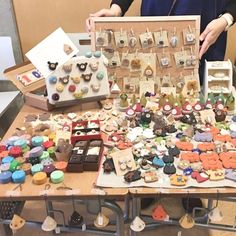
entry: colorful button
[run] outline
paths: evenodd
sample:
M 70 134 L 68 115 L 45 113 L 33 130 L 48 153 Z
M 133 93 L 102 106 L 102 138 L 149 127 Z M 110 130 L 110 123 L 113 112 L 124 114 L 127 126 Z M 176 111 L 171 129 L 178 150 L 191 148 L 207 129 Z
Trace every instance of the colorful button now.
M 49 158 L 50 157 L 48 152 L 47 151 L 43 151 L 43 153 L 39 158 L 40 161 L 42 161 Z
M 27 147 L 27 141 L 23 139 L 18 139 L 18 140 L 14 142 L 14 146 L 18 146 L 22 148 L 23 149 Z
M 10 168 L 8 169 L 12 172 L 16 171 L 19 167 L 20 166 L 20 162 L 16 160 L 14 160 L 10 163 Z
M 41 185 L 47 182 L 47 174 L 43 172 L 38 172 L 34 174 L 33 179 L 33 183 L 37 185 Z
M 15 171 L 12 175 L 12 181 L 15 183 L 23 183 L 25 180 L 26 175 L 24 171 L 22 170 L 17 170 L 19 171 Z
M 50 177 L 50 174 L 54 171 L 56 170 L 54 165 L 52 164 L 50 165 L 44 166 L 43 171 L 48 175 L 46 176 Z
M 47 149 L 48 152 L 51 158 L 54 158 L 55 156 L 55 147 L 51 147 Z
M 32 164 L 28 163 L 24 163 L 23 165 L 22 163 L 21 169 L 27 174 L 25 175 L 29 175 L 31 172 L 31 170 Z
M 58 84 L 56 87 L 56 91 L 59 92 L 63 92 L 64 88 L 64 85 L 62 84 Z
M 103 79 L 105 75 L 104 72 L 101 71 L 97 73 L 96 77 L 98 80 L 102 80 Z
M 57 101 L 60 99 L 60 95 L 58 93 L 54 93 L 53 95 L 52 93 L 52 100 Z
M 15 159 L 11 156 L 7 156 L 2 159 L 2 164 L 9 163 L 10 163 Z
M 20 137 L 18 136 L 14 136 L 10 137 L 7 141 L 7 144 L 11 146 L 13 146 L 16 141 L 20 139 Z
M 12 173 L 9 171 L 4 171 L 6 172 L 1 172 L 0 175 L 0 184 L 6 184 L 11 182 L 12 178 L 10 177 L 12 177 Z
M 41 164 L 35 164 L 37 165 L 34 165 L 31 167 L 31 171 L 32 175 L 33 175 L 38 172 L 41 172 L 43 169 L 43 165 Z
M 70 85 L 68 89 L 70 93 L 71 92 L 75 92 L 76 90 L 76 86 L 74 85 Z
M 54 160 L 53 162 L 53 159 L 49 158 L 47 158 L 43 160 L 42 159 L 41 163 L 43 166 L 47 166 L 48 165 L 53 164 Z
M 6 151 L 2 151 L 0 154 L 0 160 L 5 157 L 8 156 L 9 152 L 7 149 Z
M 36 147 L 37 146 L 41 146 L 42 145 L 44 140 L 43 141 L 43 137 L 39 136 L 36 136 L 32 138 L 32 145 Z
M 57 77 L 55 76 L 50 76 L 48 79 L 50 84 L 56 84 L 57 82 Z
M 16 160 L 21 164 L 25 163 L 26 162 L 26 158 L 24 157 L 18 157 L 14 160 Z
M 40 157 L 43 153 L 43 148 L 40 146 L 36 146 L 38 147 L 34 147 L 33 150 L 32 148 L 29 154 L 29 157 Z
M 17 146 L 14 146 L 10 148 L 9 153 L 10 156 L 17 157 L 22 155 L 22 148 Z
M 59 170 L 55 170 L 57 171 L 53 171 L 50 176 L 52 183 L 56 183 L 54 184 L 61 183 L 64 179 L 64 172 Z
M 8 171 L 9 171 L 10 165 L 10 163 L 4 163 L 6 164 L 1 164 L 0 167 L 1 172 Z
M 99 58 L 100 58 L 102 54 L 101 55 L 101 51 L 97 51 L 94 53 L 94 57 Z
M 1 145 L 0 143 L 0 153 L 7 150 L 6 146 L 5 145 Z
M 89 58 L 93 57 L 91 56 L 93 55 L 91 51 L 87 51 L 89 52 L 86 52 L 85 57 Z
M 43 145 L 46 150 L 51 147 L 54 146 L 55 143 L 52 141 L 51 140 L 44 142 Z
M 55 168 L 58 170 L 60 170 L 64 172 L 65 172 L 67 167 L 68 163 L 64 161 L 59 161 L 61 162 L 56 162 L 55 164 Z

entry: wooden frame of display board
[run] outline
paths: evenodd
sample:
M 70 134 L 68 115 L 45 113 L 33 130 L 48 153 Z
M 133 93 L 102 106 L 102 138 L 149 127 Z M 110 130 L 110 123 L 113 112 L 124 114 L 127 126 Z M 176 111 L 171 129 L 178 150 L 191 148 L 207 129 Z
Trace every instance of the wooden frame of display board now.
M 92 50 L 101 50 L 105 51 L 106 47 L 102 46 L 98 46 L 96 41 L 99 33 L 109 31 L 113 32 L 112 40 L 108 46 L 116 51 L 118 51 L 120 55 L 123 53 L 156 53 L 157 57 L 157 61 L 155 70 L 157 75 L 156 80 L 157 81 L 167 75 L 171 75 L 172 84 L 176 86 L 176 82 L 172 79 L 187 76 L 198 75 L 198 69 L 199 65 L 198 61 L 199 45 L 200 23 L 200 16 L 192 16 L 177 16 L 155 17 L 103 17 L 105 18 L 95 17 L 91 20 L 92 27 L 91 40 Z M 169 34 L 175 34 L 178 38 L 178 46 L 174 47 L 169 46 L 167 47 L 160 47 L 153 45 L 152 47 L 144 48 L 141 45 L 139 35 L 149 32 L 163 32 L 167 31 L 169 41 Z M 118 47 L 115 40 L 114 34 L 119 31 L 128 33 L 129 35 L 132 31 L 136 37 L 137 36 L 138 43 L 134 48 L 126 47 Z M 174 53 L 185 50 L 196 57 L 196 64 L 190 68 L 176 66 Z M 116 81 L 121 89 L 123 86 L 123 79 L 119 78 L 130 77 L 140 77 L 139 73 L 134 73 L 127 69 L 120 67 L 114 68 L 108 68 L 109 74 L 110 75 L 114 74 L 117 79 Z M 158 55 L 162 55 L 160 54 L 167 55 L 166 54 L 170 55 L 170 67 L 162 67 L 158 62 Z M 195 36 L 195 40 L 194 44 L 186 45 L 183 32 L 187 32 L 188 30 L 194 32 Z M 168 91 L 169 88 L 165 90 Z

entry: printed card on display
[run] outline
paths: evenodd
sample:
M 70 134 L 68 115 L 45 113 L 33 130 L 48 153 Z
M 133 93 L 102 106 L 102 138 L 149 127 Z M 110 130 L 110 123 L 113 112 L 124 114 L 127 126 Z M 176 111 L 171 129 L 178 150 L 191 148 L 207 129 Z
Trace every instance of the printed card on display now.
M 58 67 L 62 65 L 66 62 L 72 57 L 78 53 L 78 50 L 74 44 L 65 33 L 62 29 L 63 28 L 59 28 L 56 30 L 47 37 L 32 49 L 28 52 L 27 51 L 26 56 L 45 78 L 46 78 Z
M 150 93 L 154 93 L 155 91 L 155 84 L 153 80 L 143 80 L 145 81 L 140 81 L 139 85 L 140 89 L 140 97 L 144 94 L 148 92 Z

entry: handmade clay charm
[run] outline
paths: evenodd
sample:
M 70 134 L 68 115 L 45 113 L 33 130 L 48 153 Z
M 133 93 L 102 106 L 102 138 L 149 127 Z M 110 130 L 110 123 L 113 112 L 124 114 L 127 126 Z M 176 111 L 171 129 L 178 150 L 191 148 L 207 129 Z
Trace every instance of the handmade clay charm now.
M 130 226 L 131 230 L 133 230 L 135 232 L 140 232 L 144 230 L 145 226 L 145 222 L 138 216 L 136 216 L 134 220 L 132 222 Z
M 153 209 L 152 216 L 152 217 L 154 220 L 161 221 L 167 220 L 169 217 L 164 208 L 161 204 L 159 204 Z
M 58 62 L 55 63 L 48 61 L 48 65 L 49 69 L 53 71 L 56 70 L 57 66 L 58 66 Z
M 193 226 L 194 228 L 195 222 L 193 218 L 192 218 L 190 214 L 186 213 L 185 215 L 180 218 L 179 223 L 182 228 L 187 229 L 191 229 Z

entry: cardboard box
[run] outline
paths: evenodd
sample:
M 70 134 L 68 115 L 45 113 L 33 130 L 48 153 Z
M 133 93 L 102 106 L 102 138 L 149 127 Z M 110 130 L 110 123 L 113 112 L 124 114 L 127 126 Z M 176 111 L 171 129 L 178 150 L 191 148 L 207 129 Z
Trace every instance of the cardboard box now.
M 24 63 L 23 63 L 7 69 L 4 72 L 4 76 L 5 74 L 6 78 L 13 82 L 14 85 L 24 94 L 25 104 L 42 109 L 43 110 L 49 111 L 53 109 L 54 107 L 53 105 L 49 104 L 47 97 L 45 96 L 44 95 L 46 87 L 44 78 L 41 78 L 34 82 L 27 85 L 25 85 L 21 82 L 19 81 L 18 76 L 36 69 L 35 68 L 30 62 L 26 62 Z

